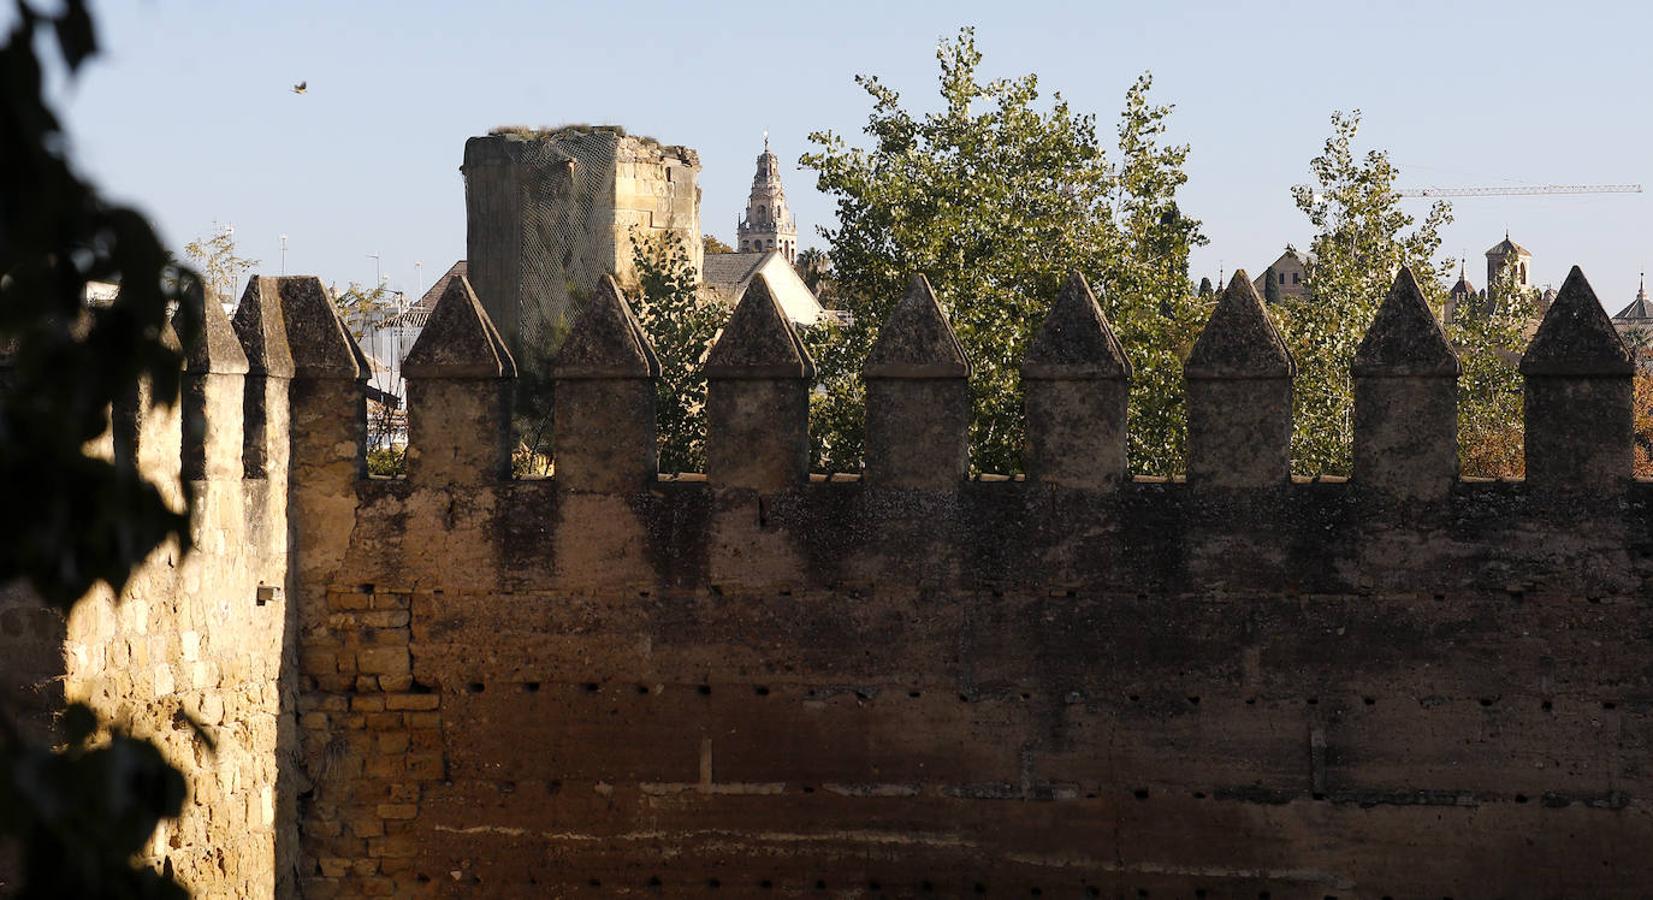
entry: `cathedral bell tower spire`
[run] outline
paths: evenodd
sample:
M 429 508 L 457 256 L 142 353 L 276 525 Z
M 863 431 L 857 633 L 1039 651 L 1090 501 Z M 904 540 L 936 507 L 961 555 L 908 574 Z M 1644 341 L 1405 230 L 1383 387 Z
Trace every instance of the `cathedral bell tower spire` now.
M 796 259 L 797 237 L 795 221 L 787 205 L 780 177 L 778 160 L 770 148 L 768 132 L 765 130 L 763 152 L 759 155 L 748 204 L 743 217 L 737 224 L 738 251 L 745 252 L 779 251 L 790 263 Z

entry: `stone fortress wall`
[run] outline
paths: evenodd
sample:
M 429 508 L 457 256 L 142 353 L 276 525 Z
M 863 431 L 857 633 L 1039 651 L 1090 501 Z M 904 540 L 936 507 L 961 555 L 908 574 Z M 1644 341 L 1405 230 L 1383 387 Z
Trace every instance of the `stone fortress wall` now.
M 1188 360 L 1189 472 L 1186 479 L 1129 478 L 1124 455 L 1129 365 L 1082 280 L 1064 288 L 1027 360 L 1028 477 L 968 476 L 968 362 L 922 278 L 895 309 L 867 363 L 868 464 L 861 478 L 808 472 L 806 413 L 813 367 L 760 278 L 742 300 L 706 363 L 711 385 L 707 474 L 666 478 L 655 473 L 653 353 L 613 280 L 602 279 L 557 357 L 556 475 L 512 481 L 507 457 L 514 361 L 467 281 L 454 280 L 407 361 L 411 455 L 405 479 L 364 477 L 361 360 L 312 278 L 255 279 L 236 317 L 250 371 L 213 370 L 208 420 L 225 505 L 203 507 L 205 550 L 175 609 L 158 592 L 68 636 L 64 655 L 70 688 L 171 732 L 151 674 L 167 664 L 182 705 L 205 703 L 195 663 L 239 653 L 276 674 L 258 703 L 225 704 L 223 730 L 278 713 L 273 744 L 249 744 L 273 769 L 220 796 L 199 786 L 225 777 L 210 759 L 190 775 L 205 803 L 167 837 L 183 860 L 235 839 L 250 844 L 232 876 L 197 865 L 178 871 L 206 895 L 293 896 L 1071 896 L 1132 897 L 1633 896 L 1650 876 L 1653 713 L 1645 639 L 1653 630 L 1653 485 L 1631 479 L 1630 358 L 1576 270 L 1525 356 L 1528 479 L 1512 483 L 1458 478 L 1455 460 L 1455 356 L 1404 272 L 1357 357 L 1354 477 L 1295 479 L 1289 472 L 1292 361 L 1240 272 Z M 140 630 L 167 636 L 145 665 L 82 662 L 80 650 Z M 232 463 L 241 430 L 244 467 L 263 456 L 272 499 L 283 452 L 289 475 L 263 526 L 227 513 L 265 496 Z M 258 620 L 257 581 L 286 587 L 277 622 Z M 267 526 L 284 514 L 285 548 Z
M 260 320 L 255 306 L 244 304 L 234 326 L 216 304 L 207 304 L 203 341 L 188 354 L 182 403 L 169 409 L 148 409 L 137 403 L 114 412 L 111 429 L 92 451 L 111 458 L 127 457 L 179 508 L 186 488 L 193 492 L 192 551 L 185 556 L 174 543 L 159 547 L 133 574 L 118 603 L 107 589 L 83 600 L 67 618 L 43 606 L 20 584 L 0 589 L 0 685 L 29 708 L 50 708 L 64 701 L 88 703 L 107 721 L 152 740 L 186 776 L 189 794 L 181 818 L 161 824 L 145 854 L 145 862 L 170 869 L 199 896 L 255 898 L 296 893 L 296 790 L 296 724 L 289 713 L 295 702 L 292 610 L 286 599 L 291 552 L 288 525 L 288 384 L 307 370 L 288 353 L 285 333 L 268 354 L 263 330 L 285 327 L 272 295 L 270 315 Z M 283 281 L 289 306 L 303 302 L 294 289 L 311 287 L 310 301 L 328 304 L 318 281 Z M 276 279 L 255 279 L 248 296 L 275 290 Z

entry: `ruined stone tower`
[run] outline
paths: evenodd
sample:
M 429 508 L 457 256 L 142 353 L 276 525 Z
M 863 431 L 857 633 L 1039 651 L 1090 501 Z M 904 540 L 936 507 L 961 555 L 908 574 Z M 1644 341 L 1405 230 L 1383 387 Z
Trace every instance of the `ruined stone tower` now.
M 778 250 L 790 262 L 795 260 L 797 237 L 795 220 L 787 205 L 780 177 L 777 157 L 771 151 L 766 133 L 763 152 L 757 159 L 757 167 L 745 215 L 737 224 L 738 244 L 740 252 Z
M 618 126 L 567 126 L 551 130 L 503 129 L 467 140 L 462 168 L 466 189 L 468 274 L 478 296 L 527 375 L 540 371 L 592 285 L 604 274 L 613 274 L 623 283 L 632 280 L 632 234 L 674 234 L 682 239 L 697 270 L 701 264 L 702 246 L 699 223 L 698 157 L 694 150 L 628 134 Z

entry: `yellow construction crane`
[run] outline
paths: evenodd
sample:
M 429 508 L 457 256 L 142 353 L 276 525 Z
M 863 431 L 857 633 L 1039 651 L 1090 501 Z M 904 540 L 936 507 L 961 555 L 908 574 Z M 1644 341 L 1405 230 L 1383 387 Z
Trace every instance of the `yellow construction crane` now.
M 1423 198 L 1570 194 L 1643 193 L 1643 186 L 1639 184 L 1602 184 L 1598 185 L 1544 185 L 1454 188 L 1436 187 L 1404 188 L 1396 191 L 1397 196 Z

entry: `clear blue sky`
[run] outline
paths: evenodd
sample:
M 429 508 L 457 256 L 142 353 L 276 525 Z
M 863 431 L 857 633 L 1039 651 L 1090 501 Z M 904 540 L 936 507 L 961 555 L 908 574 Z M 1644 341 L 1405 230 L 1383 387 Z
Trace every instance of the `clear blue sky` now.
M 278 234 L 290 236 L 286 269 L 336 282 L 372 281 L 375 250 L 393 286 L 413 290 L 419 260 L 425 285 L 465 251 L 463 187 L 457 170 L 465 138 L 505 123 L 611 122 L 701 151 L 704 229 L 730 240 L 765 128 L 783 161 L 788 193 L 807 246 L 833 209 L 795 162 L 812 130 L 830 128 L 857 138 L 869 105 L 852 75 L 877 73 L 920 109 L 934 107 L 936 41 L 974 24 L 989 76 L 1029 72 L 1110 127 L 1133 76 L 1151 69 L 1158 100 L 1176 104 L 1173 138 L 1193 145 L 1183 209 L 1204 221 L 1211 244 L 1195 254 L 1194 276 L 1265 266 L 1288 241 L 1306 245 L 1310 231 L 1287 195 L 1325 139 L 1332 110 L 1361 108 L 1366 145 L 1390 149 L 1407 185 L 1653 182 L 1648 89 L 1653 86 L 1653 5 L 1635 2 L 1090 2 L 671 3 L 375 2 L 153 0 L 98 3 L 106 53 L 70 91 L 67 106 L 80 161 L 112 193 L 142 205 L 174 246 L 232 221 L 244 253 L 278 269 Z M 1559 284 L 1571 264 L 1581 265 L 1611 310 L 1629 301 L 1652 255 L 1646 194 L 1461 200 L 1442 251 L 1469 254 L 1475 283 L 1484 281 L 1482 255 L 1506 230 L 1535 254 L 1535 281 Z M 287 89 L 302 79 L 311 87 L 303 97 Z

